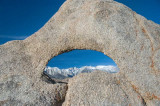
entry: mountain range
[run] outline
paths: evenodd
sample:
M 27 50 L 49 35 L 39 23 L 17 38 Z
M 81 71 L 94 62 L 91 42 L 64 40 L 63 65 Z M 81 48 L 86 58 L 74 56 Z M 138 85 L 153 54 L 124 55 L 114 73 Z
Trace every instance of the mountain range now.
M 113 65 L 104 66 L 100 65 L 95 67 L 91 66 L 84 66 L 80 68 L 75 67 L 71 68 L 64 69 L 60 69 L 57 67 L 51 67 L 47 66 L 44 70 L 44 73 L 48 75 L 50 78 L 63 79 L 75 76 L 81 73 L 90 73 L 94 71 L 104 71 L 110 73 L 115 73 L 119 71 L 118 67 L 116 66 L 111 66 Z

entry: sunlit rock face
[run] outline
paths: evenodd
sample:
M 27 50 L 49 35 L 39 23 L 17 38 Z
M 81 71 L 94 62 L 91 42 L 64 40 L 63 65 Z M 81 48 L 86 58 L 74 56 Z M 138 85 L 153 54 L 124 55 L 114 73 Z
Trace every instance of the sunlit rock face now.
M 16 106 L 23 105 L 36 105 L 41 106 L 48 105 L 53 105 L 57 106 L 65 102 L 64 105 L 73 105 L 71 104 L 79 105 L 69 99 L 78 98 L 78 101 L 84 105 L 91 104 L 92 101 L 100 100 L 99 97 L 107 98 L 109 95 L 100 95 L 104 93 L 99 91 L 98 94 L 91 88 L 96 89 L 99 85 L 103 91 L 109 84 L 113 85 L 115 81 L 109 81 L 105 84 L 106 76 L 94 76 L 90 75 L 88 80 L 89 80 L 91 84 L 87 86 L 88 82 L 86 84 L 84 78 L 75 77 L 75 83 L 82 87 L 82 89 L 87 87 L 87 91 L 89 91 L 90 99 L 84 99 L 84 94 L 78 92 L 75 96 L 74 94 L 77 90 L 72 80 L 69 82 L 67 95 L 64 102 L 64 99 L 67 88 L 65 84 L 49 84 L 41 80 L 41 75 L 48 61 L 55 56 L 64 52 L 76 49 L 86 49 L 99 51 L 112 58 L 118 66 L 120 70 L 116 75 L 125 77 L 123 87 L 126 86 L 131 90 L 126 93 L 121 89 L 121 92 L 129 97 L 138 95 L 136 100 L 130 99 L 126 97 L 115 102 L 116 103 L 120 103 L 120 105 L 126 104 L 151 105 L 160 105 L 160 39 L 160 26 L 151 21 L 149 21 L 143 17 L 137 14 L 124 5 L 111 0 L 67 0 L 53 17 L 38 31 L 23 41 L 12 41 L 0 46 L 0 105 L 7 105 L 11 104 Z M 112 86 L 114 89 L 110 97 L 114 97 L 119 92 L 119 86 Z M 101 103 L 106 102 L 109 105 L 114 103 L 113 98 L 107 99 L 102 99 Z M 104 81 L 105 86 L 101 83 L 93 84 L 96 79 Z M 114 74 L 109 74 L 110 78 L 119 78 L 121 81 L 123 78 L 115 76 Z M 95 106 L 99 105 L 100 101 L 94 103 Z M 71 88 L 74 92 L 69 92 Z M 83 80 L 84 84 L 79 82 Z M 125 103 L 121 101 L 127 101 Z
M 69 86 L 66 97 L 65 101 L 63 104 L 63 106 L 106 106 L 128 106 L 130 105 L 141 106 L 145 105 L 144 99 L 142 98 L 140 94 L 139 94 L 131 87 L 132 85 L 127 80 L 124 75 L 120 74 L 111 74 L 101 71 L 95 71 L 89 74 L 85 73 L 86 74 L 81 74 L 70 79 L 68 86 Z

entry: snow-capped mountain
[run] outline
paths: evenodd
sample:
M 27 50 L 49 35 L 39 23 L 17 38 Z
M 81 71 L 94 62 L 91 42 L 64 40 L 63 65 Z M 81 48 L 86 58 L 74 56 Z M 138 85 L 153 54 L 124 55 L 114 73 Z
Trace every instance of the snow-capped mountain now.
M 76 68 L 76 67 L 64 69 L 60 69 L 57 67 L 46 67 L 44 71 L 44 73 L 48 75 L 52 78 L 62 79 L 75 76 L 76 75 L 80 73 L 89 73 L 97 70 L 99 71 L 103 71 L 111 73 L 115 73 L 119 71 L 119 69 L 115 66 L 107 65 L 109 66 L 98 66 L 94 67 L 90 66 L 85 66 L 80 68 Z

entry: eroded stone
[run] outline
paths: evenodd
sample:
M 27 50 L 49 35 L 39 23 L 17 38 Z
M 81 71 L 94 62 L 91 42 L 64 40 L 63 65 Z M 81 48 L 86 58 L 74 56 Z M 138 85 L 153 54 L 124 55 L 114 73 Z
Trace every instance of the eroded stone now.
M 41 75 L 48 61 L 55 56 L 64 52 L 76 49 L 86 49 L 99 51 L 110 57 L 115 61 L 118 66 L 120 70 L 119 74 L 123 73 L 127 81 L 135 88 L 137 92 L 141 97 L 145 101 L 146 105 L 160 105 L 160 102 L 158 98 L 160 98 L 160 77 L 158 77 L 160 74 L 159 65 L 160 61 L 158 56 L 160 55 L 160 36 L 159 34 L 160 30 L 160 26 L 152 22 L 137 14 L 127 7 L 122 4 L 116 2 L 111 0 L 67 0 L 53 17 L 38 31 L 26 39 L 21 41 L 12 41 L 0 46 L 0 90 L 1 88 L 0 97 L 0 103 L 3 105 L 8 104 L 12 104 L 17 106 L 22 104 L 29 105 L 53 105 L 55 102 L 55 89 L 57 88 L 57 84 L 49 84 L 41 80 Z M 140 103 L 135 101 L 129 101 L 124 95 L 126 102 L 125 103 L 120 100 L 122 104 L 136 103 Z M 116 92 L 123 92 L 117 90 L 121 89 L 116 84 L 114 91 L 112 95 L 116 95 Z M 93 100 L 100 100 L 93 96 Z M 73 95 L 70 91 L 67 95 Z M 78 87 L 77 89 L 73 89 L 73 92 L 77 91 Z M 110 101 L 105 103 L 111 103 L 112 100 L 108 100 Z M 13 81 L 12 76 L 16 76 Z M 79 86 L 84 86 L 82 82 Z M 92 95 L 95 95 L 95 92 L 92 92 Z M 86 88 L 89 90 L 93 89 L 92 88 Z M 111 85 L 114 85 L 111 80 Z M 104 78 L 99 76 L 102 80 Z M 78 98 L 82 100 L 84 98 Z

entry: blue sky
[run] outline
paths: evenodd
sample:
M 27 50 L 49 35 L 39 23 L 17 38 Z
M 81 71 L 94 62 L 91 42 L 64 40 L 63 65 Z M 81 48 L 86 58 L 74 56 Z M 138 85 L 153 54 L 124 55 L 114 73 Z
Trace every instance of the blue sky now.
M 19 40 L 24 39 L 32 34 L 42 27 L 55 13 L 59 8 L 65 0 L 0 0 L 0 44 L 2 44 L 6 42 L 6 41 L 15 40 Z
M 0 44 L 3 44 L 8 41 L 13 40 L 22 40 L 29 36 L 35 32 L 43 26 L 55 13 L 59 8 L 65 0 L 0 0 Z M 50 66 L 59 66 L 59 68 L 66 68 L 70 67 L 75 66 L 79 67 L 85 65 L 109 65 L 107 64 L 113 65 L 115 64 L 110 58 L 99 52 L 91 51 L 82 51 L 77 50 L 67 53 L 65 53 L 56 57 L 52 60 L 49 63 Z M 160 0 L 115 0 L 122 3 L 126 5 L 139 14 L 143 15 L 144 16 L 148 19 L 153 21 L 156 23 L 160 24 Z
M 85 65 L 90 66 L 105 65 L 112 65 L 116 66 L 115 62 L 112 59 L 100 52 L 91 50 L 75 50 L 65 53 L 62 54 L 55 57 L 49 61 L 48 66 L 57 67 L 62 68 L 60 69 L 64 68 L 77 67 L 87 66 Z

